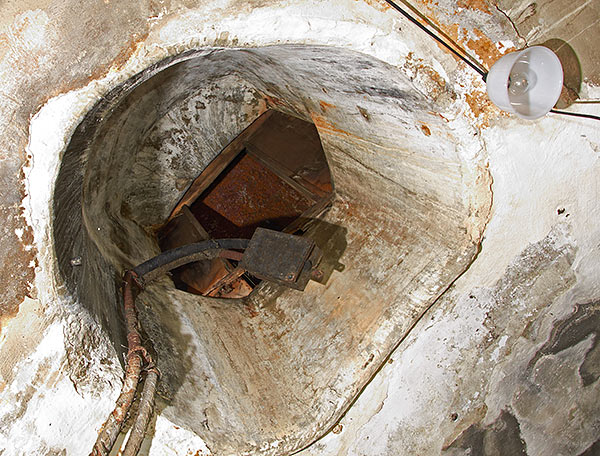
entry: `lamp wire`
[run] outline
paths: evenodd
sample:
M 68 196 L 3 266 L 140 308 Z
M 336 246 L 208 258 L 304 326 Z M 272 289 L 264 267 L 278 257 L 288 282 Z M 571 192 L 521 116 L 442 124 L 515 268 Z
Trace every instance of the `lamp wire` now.
M 430 20 L 405 0 L 399 0 L 402 4 L 408 8 L 431 27 L 435 29 L 439 34 L 444 36 L 445 40 L 436 34 L 392 0 L 385 0 L 391 7 L 400 13 L 411 22 L 417 26 L 435 40 L 458 57 L 481 76 L 485 83 L 489 71 L 484 67 L 462 47 L 449 37 Z M 551 109 L 551 113 L 575 117 L 586 118 L 600 121 L 600 116 L 584 113 L 580 113 Z
M 564 115 L 576 117 L 587 118 L 591 119 L 598 120 L 600 121 L 600 116 L 591 114 L 583 113 L 579 113 L 575 112 L 558 110 L 554 109 L 549 110 L 551 113 Z
M 404 16 L 409 20 L 450 51 L 461 59 L 475 71 L 480 74 L 485 81 L 488 73 L 489 72 L 461 47 L 444 33 L 427 18 L 406 1 L 399 0 L 421 18 L 425 22 L 432 27 L 436 29 L 437 32 L 443 35 L 447 39 L 444 40 L 439 36 L 424 25 L 393 1 L 391 0 L 385 0 L 389 5 Z M 454 46 L 452 46 L 446 41 L 447 40 Z

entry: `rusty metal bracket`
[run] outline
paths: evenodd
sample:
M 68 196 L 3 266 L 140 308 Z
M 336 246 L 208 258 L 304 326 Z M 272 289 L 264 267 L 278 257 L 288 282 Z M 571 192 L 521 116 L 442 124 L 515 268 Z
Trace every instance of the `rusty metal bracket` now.
M 322 254 L 320 250 L 311 239 L 262 228 L 257 228 L 244 253 L 240 266 L 253 275 L 261 279 L 281 284 L 299 290 L 303 290 L 313 274 L 313 270 L 321 260 Z

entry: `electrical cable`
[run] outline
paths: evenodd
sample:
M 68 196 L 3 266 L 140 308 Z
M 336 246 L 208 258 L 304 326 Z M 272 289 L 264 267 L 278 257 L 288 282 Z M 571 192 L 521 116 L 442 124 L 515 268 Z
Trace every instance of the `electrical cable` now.
M 173 269 L 188 263 L 204 259 L 211 255 L 211 251 L 222 250 L 243 250 L 248 246 L 249 240 L 245 239 L 212 239 L 196 243 L 186 245 L 166 251 L 143 263 L 135 267 L 133 271 L 143 283 L 152 281 L 157 277 Z
M 483 66 L 482 66 L 461 47 L 447 36 L 446 37 L 456 48 L 460 49 L 461 53 L 455 49 L 448 43 L 430 30 L 411 15 L 391 0 L 386 0 L 387 3 L 426 33 L 445 47 L 467 64 L 482 77 L 485 82 L 488 72 Z M 404 1 L 400 0 L 414 12 L 418 15 L 431 26 L 437 28 L 433 23 Z M 441 32 L 438 28 L 437 32 Z
M 480 75 L 485 83 L 489 71 L 479 63 L 465 50 L 461 47 L 436 26 L 425 16 L 417 10 L 405 0 L 398 0 L 402 3 L 447 39 L 454 47 L 444 40 L 429 29 L 392 0 L 385 0 L 389 5 L 430 36 L 458 57 Z M 600 121 L 600 116 L 591 114 L 581 113 L 551 109 L 551 113 L 575 117 L 585 118 Z M 454 48 L 455 47 L 461 51 L 461 53 Z
M 106 456 L 110 454 L 132 405 L 143 368 L 147 373 L 140 401 L 140 406 L 129 438 L 123 451 L 123 456 L 135 456 L 138 452 L 144 437 L 151 416 L 158 378 L 159 374 L 150 355 L 143 345 L 138 329 L 139 323 L 135 306 L 135 293 L 143 289 L 145 285 L 174 268 L 202 259 L 216 258 L 222 250 L 238 249 L 243 250 L 248 246 L 249 240 L 243 239 L 220 239 L 199 242 L 166 251 L 125 272 L 123 286 L 123 300 L 128 346 L 125 375 L 120 395 L 113 410 L 108 417 L 101 429 L 90 456 Z
M 564 115 L 576 117 L 587 118 L 595 120 L 600 120 L 600 116 L 591 114 L 583 113 L 578 113 L 574 112 L 551 109 L 550 111 L 551 113 Z

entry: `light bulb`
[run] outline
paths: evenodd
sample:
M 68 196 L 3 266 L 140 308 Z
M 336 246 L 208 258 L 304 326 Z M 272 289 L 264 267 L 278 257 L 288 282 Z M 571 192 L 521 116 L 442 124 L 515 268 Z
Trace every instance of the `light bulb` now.
M 537 82 L 537 76 L 531 67 L 529 55 L 527 53 L 523 53 L 518 58 L 511 69 L 508 80 L 509 99 L 511 95 L 519 97 L 525 94 L 535 86 Z
M 508 84 L 508 89 L 511 94 L 515 96 L 519 96 L 524 94 L 528 92 L 535 84 L 537 82 L 537 78 L 534 72 L 530 71 L 528 73 L 511 73 L 509 77 Z

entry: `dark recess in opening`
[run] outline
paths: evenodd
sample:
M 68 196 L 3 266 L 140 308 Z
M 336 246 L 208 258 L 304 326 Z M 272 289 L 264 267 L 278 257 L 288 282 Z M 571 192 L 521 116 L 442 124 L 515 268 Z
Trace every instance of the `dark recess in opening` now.
M 208 239 L 227 238 L 250 239 L 258 227 L 301 235 L 309 222 L 329 206 L 333 198 L 334 190 L 330 172 L 315 124 L 275 111 L 267 111 L 235 138 L 205 169 L 192 183 L 172 212 L 167 222 L 157 233 L 161 251 Z M 173 271 L 173 279 L 177 288 L 192 293 L 215 297 L 240 298 L 248 295 L 260 281 L 244 272 L 233 259 L 217 258 L 187 265 Z

